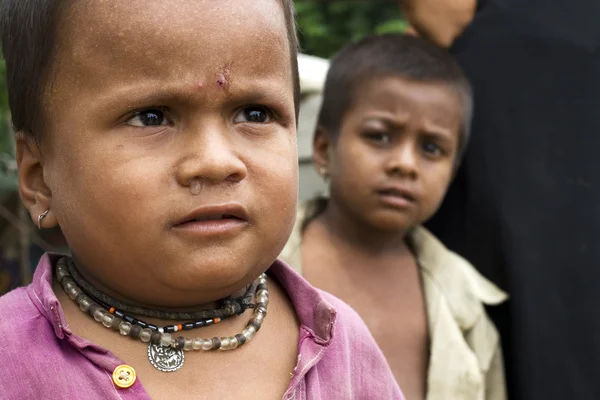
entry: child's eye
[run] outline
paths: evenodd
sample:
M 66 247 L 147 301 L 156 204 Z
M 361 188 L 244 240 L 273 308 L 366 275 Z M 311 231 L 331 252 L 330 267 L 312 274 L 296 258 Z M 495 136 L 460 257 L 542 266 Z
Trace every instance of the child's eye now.
M 270 112 L 267 108 L 259 106 L 251 106 L 242 109 L 237 113 L 234 119 L 234 123 L 242 123 L 246 122 L 255 123 L 266 123 L 271 122 L 272 116 Z
M 364 136 L 371 141 L 381 145 L 389 144 L 391 141 L 391 137 L 388 133 L 378 132 L 372 132 L 370 133 L 366 133 Z
M 442 155 L 443 152 L 441 147 L 438 145 L 434 143 L 430 142 L 425 142 L 422 147 L 424 152 L 432 156 L 437 156 Z
M 128 120 L 127 124 L 137 127 L 147 127 L 167 125 L 168 121 L 163 110 L 157 109 L 149 109 L 136 112 L 133 117 Z

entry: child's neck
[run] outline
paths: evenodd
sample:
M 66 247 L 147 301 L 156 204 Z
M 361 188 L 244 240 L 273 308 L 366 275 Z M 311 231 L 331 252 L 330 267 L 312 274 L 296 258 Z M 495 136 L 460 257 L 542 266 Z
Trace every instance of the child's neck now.
M 330 201 L 327 207 L 324 211 L 318 218 L 325 228 L 332 241 L 344 247 L 365 255 L 376 256 L 409 253 L 410 249 L 406 241 L 408 231 L 400 231 L 394 232 L 378 230 L 366 224 L 361 223 L 338 207 L 334 202 Z
M 74 254 L 73 258 L 80 274 L 97 290 L 119 301 L 127 304 L 131 306 L 135 306 L 150 309 L 158 309 L 171 312 L 186 311 L 191 312 L 205 310 L 210 310 L 218 308 L 218 299 L 206 302 L 196 302 L 180 306 L 160 304 L 161 296 L 157 296 L 157 304 L 150 304 L 140 301 L 124 292 L 112 289 L 104 284 L 85 268 L 85 264 L 80 262 Z M 164 322 L 159 320 L 148 318 L 149 322 L 153 323 Z M 232 296 L 240 295 L 244 292 L 243 288 L 240 292 L 228 294 Z

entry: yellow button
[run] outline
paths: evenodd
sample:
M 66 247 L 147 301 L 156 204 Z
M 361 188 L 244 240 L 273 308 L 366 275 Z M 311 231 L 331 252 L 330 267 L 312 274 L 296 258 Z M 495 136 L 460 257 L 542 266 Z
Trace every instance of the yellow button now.
M 114 369 L 112 377 L 114 383 L 117 387 L 125 389 L 131 387 L 135 383 L 136 379 L 136 374 L 135 370 L 131 367 L 127 365 L 120 365 Z

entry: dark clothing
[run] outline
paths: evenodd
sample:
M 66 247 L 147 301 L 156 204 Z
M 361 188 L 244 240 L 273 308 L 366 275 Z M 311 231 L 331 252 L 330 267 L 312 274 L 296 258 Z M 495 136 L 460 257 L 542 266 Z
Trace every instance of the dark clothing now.
M 600 0 L 488 0 L 479 10 L 472 24 L 456 42 L 452 50 L 474 85 L 475 109 L 472 139 L 464 162 L 442 208 L 428 227 L 452 249 L 464 255 L 484 274 L 509 292 L 511 299 L 506 310 L 491 311 L 503 336 L 509 391 L 514 399 L 532 400 L 563 399 L 583 400 L 600 398 L 600 244 Z

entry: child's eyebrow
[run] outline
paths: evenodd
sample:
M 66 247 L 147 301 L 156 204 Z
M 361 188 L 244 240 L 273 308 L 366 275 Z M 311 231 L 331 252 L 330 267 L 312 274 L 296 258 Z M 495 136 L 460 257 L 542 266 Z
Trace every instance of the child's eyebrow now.
M 458 134 L 454 134 L 449 130 L 441 129 L 439 130 L 435 130 L 431 131 L 429 130 L 425 130 L 420 132 L 420 136 L 426 140 L 431 141 L 443 146 L 454 146 L 458 141 Z
M 446 141 L 450 141 L 458 137 L 458 133 L 449 128 L 445 128 L 436 124 L 430 123 L 426 123 L 424 129 L 422 130 L 422 134 L 435 138 Z
M 284 103 L 287 99 L 289 92 L 278 80 L 270 79 L 252 79 L 250 83 L 232 82 L 227 92 L 223 91 L 215 77 L 214 81 L 202 80 L 203 84 L 198 86 L 199 79 L 180 80 L 169 83 L 150 81 L 122 84 L 98 93 L 96 98 L 108 107 L 125 105 L 129 109 L 151 105 L 159 105 L 163 102 L 176 102 L 180 104 L 191 104 L 213 99 L 217 96 L 221 96 L 232 101 L 257 102 L 268 101 L 274 103 Z
M 403 128 L 409 120 L 410 118 L 409 114 L 404 115 L 400 115 L 397 113 L 387 115 L 387 114 L 371 115 L 369 116 L 362 121 L 362 125 L 365 126 L 370 124 L 374 124 L 383 125 L 387 128 L 397 129 L 398 128 Z
M 441 144 L 444 143 L 449 145 L 453 143 L 453 138 L 452 136 L 445 133 L 433 132 L 425 131 L 421 133 L 421 135 L 428 139 Z
M 361 124 L 364 128 L 371 124 L 383 125 L 387 129 L 397 130 L 405 128 L 406 125 L 410 119 L 410 114 L 400 115 L 398 113 L 394 113 L 394 115 L 372 115 L 364 119 Z M 443 128 L 443 127 L 431 123 L 426 125 L 425 128 L 421 130 L 420 134 L 437 141 L 442 142 L 452 142 L 456 136 L 452 130 Z

